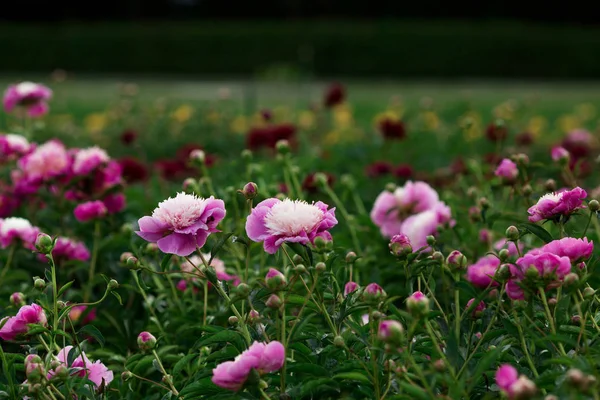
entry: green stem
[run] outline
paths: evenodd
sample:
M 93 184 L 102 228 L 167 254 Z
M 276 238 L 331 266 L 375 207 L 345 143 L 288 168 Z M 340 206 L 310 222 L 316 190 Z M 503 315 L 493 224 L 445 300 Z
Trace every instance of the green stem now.
M 376 400 L 381 398 L 380 386 L 379 381 L 379 370 L 378 366 L 377 357 L 374 351 L 376 347 L 375 341 L 377 336 L 376 331 L 377 327 L 376 326 L 376 321 L 372 318 L 370 318 L 371 338 L 371 343 L 370 356 L 372 364 L 373 372 L 373 382 L 375 393 Z M 371 312 L 368 314 L 371 315 Z
M 281 308 L 281 343 L 284 344 L 286 343 L 286 337 L 285 304 L 285 299 Z M 281 369 L 280 376 L 280 394 L 284 394 L 286 390 L 286 358 L 284 355 L 284 360 L 283 365 Z M 284 348 L 284 352 L 287 350 Z
M 428 319 L 425 324 L 427 332 L 430 337 L 432 341 L 433 346 L 436 350 L 436 351 L 447 366 L 449 371 L 454 379 L 456 379 L 456 375 L 453 366 L 449 362 L 446 356 L 442 350 L 440 345 L 435 334 L 432 329 L 431 324 Z
M 454 291 L 455 311 L 455 336 L 458 343 L 460 344 L 460 326 L 461 320 L 460 313 L 461 315 L 460 304 L 460 295 L 459 291 L 457 287 L 456 286 Z M 461 278 L 455 276 L 456 282 Z
M 47 254 L 47 259 L 48 257 L 50 263 L 52 283 L 53 301 L 53 322 L 52 329 L 55 330 L 59 329 L 58 324 L 58 291 L 56 273 L 56 268 L 54 260 L 51 252 Z
M 179 396 L 179 393 L 174 386 L 171 378 L 167 373 L 155 349 L 153 349 L 152 352 L 156 360 L 160 370 L 163 375 L 164 380 L 170 388 L 171 392 L 176 396 Z
M 92 257 L 90 265 L 89 275 L 89 279 L 87 287 L 84 296 L 84 302 L 88 302 L 90 299 L 93 286 L 95 271 L 97 262 L 99 242 L 100 238 L 100 220 L 96 220 L 95 223 L 93 240 Z
M 208 298 L 208 281 L 204 279 L 203 284 L 203 325 L 206 325 L 207 316 Z
M 267 400 L 271 400 L 271 398 L 266 394 L 262 388 L 259 388 L 259 392 L 261 396 L 262 399 Z
M 529 366 L 532 372 L 537 379 L 539 375 L 529 353 L 528 349 L 523 332 L 523 330 L 518 320 L 515 309 L 513 307 L 513 316 L 515 319 L 515 325 L 517 328 L 519 334 L 521 346 L 527 360 Z
M 16 245 L 12 245 L 9 250 L 7 260 L 1 272 L 0 273 L 0 282 L 2 282 L 5 276 L 8 271 L 14 257 L 14 255 L 16 251 L 17 246 Z
M 587 223 L 583 232 L 580 238 L 584 238 L 586 235 L 587 231 L 589 227 L 594 214 L 596 214 L 596 212 L 594 212 L 590 211 L 590 214 Z
M 0 359 L 2 362 L 2 366 L 5 378 L 6 378 L 8 382 L 8 386 L 11 393 L 11 398 L 16 398 L 16 396 L 14 392 L 14 389 L 13 376 L 9 373 L 7 360 L 1 344 L 0 345 Z
M 539 287 L 539 291 L 546 314 L 549 321 L 550 326 L 552 334 L 555 335 L 557 334 L 555 322 L 552 314 L 550 310 L 544 288 Z M 562 343 L 558 342 L 559 351 L 561 355 L 566 356 L 566 352 L 565 351 Z
M 160 323 L 160 320 L 157 315 L 149 300 L 145 291 L 141 286 L 138 275 L 137 275 L 136 271 L 131 271 L 137 286 L 150 312 L 153 316 L 156 324 L 161 333 L 165 338 L 165 340 L 168 344 L 169 340 L 164 329 Z

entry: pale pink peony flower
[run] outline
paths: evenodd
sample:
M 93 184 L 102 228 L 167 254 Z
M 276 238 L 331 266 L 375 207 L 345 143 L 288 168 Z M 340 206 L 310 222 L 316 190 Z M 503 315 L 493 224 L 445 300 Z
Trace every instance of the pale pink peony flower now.
M 18 164 L 24 175 L 22 179 L 31 180 L 40 180 L 45 181 L 66 174 L 70 168 L 71 160 L 65 147 L 59 140 L 50 140 L 37 148 L 32 152 L 23 157 L 19 160 Z
M 546 219 L 555 219 L 561 216 L 568 216 L 579 209 L 586 207 L 581 203 L 587 196 L 587 192 L 579 187 L 573 189 L 555 193 L 549 193 L 541 197 L 536 204 L 528 209 L 529 217 L 529 222 L 537 222 Z
M 3 325 L 0 329 L 0 338 L 7 341 L 13 341 L 19 336 L 27 334 L 28 329 L 28 324 L 37 324 L 45 326 L 47 325 L 47 317 L 42 307 L 34 303 L 34 304 L 21 307 L 16 316 L 6 318 L 3 320 Z
M 500 265 L 500 260 L 496 257 L 492 255 L 488 255 L 479 259 L 476 263 L 471 265 L 467 268 L 466 279 L 474 285 L 483 288 L 490 286 L 498 286 L 498 282 L 493 279 L 496 272 Z
M 140 230 L 135 233 L 149 242 L 156 243 L 162 252 L 184 256 L 190 255 L 198 247 L 203 247 L 210 233 L 217 232 L 216 226 L 224 218 L 226 213 L 223 200 L 215 199 L 212 195 L 209 199 L 200 198 L 194 195 L 181 192 L 176 197 L 167 199 L 160 203 L 151 216 L 142 217 L 138 222 Z
M 560 146 L 556 146 L 551 149 L 551 156 L 553 160 L 553 161 L 557 162 L 563 160 L 569 160 L 570 156 L 570 153 L 564 148 Z
M 25 248 L 33 250 L 35 249 L 35 242 L 40 231 L 39 228 L 32 226 L 30 222 L 26 219 L 17 217 L 12 217 L 4 219 L 0 219 L 0 247 L 5 248 L 14 243 L 21 243 Z
M 69 366 L 68 361 L 68 356 L 73 346 L 67 346 L 58 353 L 57 358 L 60 363 L 67 365 L 67 367 L 75 369 L 74 370 L 71 375 L 76 375 L 82 377 L 86 377 L 93 382 L 96 388 L 97 389 L 104 385 L 104 386 L 108 386 L 112 381 L 114 379 L 113 372 L 108 369 L 100 360 L 93 362 L 87 358 L 87 356 L 82 352 Z M 50 371 L 47 378 L 49 379 L 54 375 L 54 371 Z
M 540 278 L 549 279 L 562 280 L 571 270 L 571 260 L 567 257 L 560 257 L 554 254 L 543 252 L 537 249 L 535 249 L 525 255 L 517 260 L 515 265 L 511 264 L 510 269 L 512 277 L 518 280 L 524 280 L 527 270 L 533 267 L 538 271 Z
M 553 241 L 538 249 L 543 252 L 551 253 L 560 257 L 568 257 L 572 263 L 577 263 L 589 258 L 593 251 L 594 246 L 592 241 L 590 241 L 586 238 L 580 239 L 568 237 L 562 239 Z
M 111 160 L 106 151 L 96 146 L 79 150 L 75 154 L 72 168 L 72 172 L 76 175 L 86 175 L 101 166 L 108 163 Z
M 252 211 L 246 222 L 246 231 L 250 239 L 256 242 L 263 242 L 264 249 L 267 253 L 274 254 L 284 242 L 294 242 L 304 244 L 314 243 L 317 236 L 327 240 L 332 240 L 331 234 L 327 231 L 338 223 L 335 217 L 335 208 L 328 209 L 327 205 L 321 202 L 310 204 L 304 201 L 287 199 L 282 201 L 275 198 L 270 198 L 259 203 Z
M 227 273 L 225 263 L 221 259 L 214 257 L 211 262 L 209 266 L 215 269 L 216 275 L 218 280 L 225 281 L 230 281 L 233 286 L 237 286 L 240 282 L 240 280 L 238 276 Z M 199 256 L 196 255 L 189 257 L 189 261 L 185 260 L 180 266 L 181 270 L 185 272 L 199 274 L 199 271 L 193 266 L 199 267 L 202 265 L 202 261 Z M 210 260 L 210 254 L 202 254 L 206 261 Z M 197 279 L 191 275 L 187 274 L 184 276 L 189 280 L 191 276 L 193 280 Z M 187 285 L 183 287 L 184 291 L 187 287 Z
M 495 171 L 495 175 L 502 178 L 507 181 L 512 182 L 517 178 L 519 172 L 517 166 L 514 162 L 509 159 L 503 159 Z
M 236 391 L 240 390 L 245 383 L 251 370 L 254 369 L 261 375 L 279 370 L 283 366 L 285 359 L 285 348 L 279 341 L 273 341 L 267 344 L 255 342 L 245 351 L 236 357 L 234 361 L 230 361 L 219 364 L 213 371 L 213 376 L 212 380 L 216 385 L 229 390 Z
M 74 214 L 76 218 L 79 222 L 86 222 L 91 220 L 98 219 L 104 217 L 107 213 L 107 209 L 103 202 L 97 200 L 83 203 L 76 206 L 74 210 Z
M 6 112 L 10 112 L 16 107 L 22 107 L 26 109 L 29 116 L 32 117 L 38 117 L 47 113 L 49 108 L 47 102 L 52 96 L 52 91 L 47 87 L 40 84 L 29 82 L 22 82 L 16 85 L 11 85 L 5 90 L 3 101 L 4 108 Z
M 29 152 L 32 146 L 25 137 L 15 134 L 4 134 L 0 136 L 0 157 L 8 157 L 14 155 L 20 156 L 25 154 Z

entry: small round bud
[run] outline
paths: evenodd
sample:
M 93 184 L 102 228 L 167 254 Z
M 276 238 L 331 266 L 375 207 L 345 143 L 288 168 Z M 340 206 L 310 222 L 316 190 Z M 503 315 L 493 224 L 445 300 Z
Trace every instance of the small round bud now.
M 248 315 L 247 320 L 248 318 L 248 323 L 253 324 L 259 321 L 260 320 L 260 316 L 259 312 L 253 309 L 248 313 Z
M 580 370 L 575 368 L 572 368 L 567 371 L 566 376 L 566 381 L 571 385 L 576 388 L 582 388 L 583 385 L 587 383 L 587 379 L 585 374 Z
M 557 185 L 555 180 L 553 179 L 547 179 L 545 183 L 545 189 L 549 192 L 553 192 L 557 190 Z
M 20 292 L 16 292 L 10 295 L 10 302 L 13 306 L 18 307 L 22 307 L 25 303 L 25 295 Z
M 359 285 L 356 282 L 350 281 L 346 283 L 344 287 L 344 297 L 346 297 L 350 294 L 358 290 L 359 289 Z
M 520 153 L 518 154 L 517 154 L 512 157 L 515 162 L 519 165 L 523 166 L 527 166 L 529 163 L 529 158 L 526 154 Z
M 270 268 L 268 272 L 265 277 L 265 283 L 268 288 L 273 291 L 279 290 L 287 284 L 287 280 L 285 276 L 281 272 L 274 268 Z
M 293 263 L 297 265 L 298 264 L 302 264 L 303 262 L 303 258 L 299 254 L 295 254 L 292 258 Z
M 589 210 L 592 212 L 598 212 L 600 209 L 600 203 L 596 200 L 591 200 L 588 204 Z
M 384 315 L 382 312 L 375 310 L 376 311 L 372 311 L 370 315 L 370 320 L 377 321 L 385 317 L 385 313 Z
M 252 182 L 247 182 L 249 183 L 245 184 L 241 192 L 247 200 L 253 199 L 257 196 L 258 192 L 258 187 L 256 183 Z
M 46 286 L 46 282 L 42 279 L 40 278 L 38 278 L 34 280 L 34 287 L 39 290 L 44 290 Z
M 472 198 L 476 198 L 477 194 L 478 194 L 478 190 L 476 187 L 472 186 L 468 188 L 466 193 L 468 197 Z
M 28 382 L 35 383 L 39 382 L 47 376 L 43 363 L 30 362 L 26 366 L 25 371 Z
M 549 298 L 547 302 L 550 307 L 555 307 L 557 304 L 557 299 L 554 297 L 550 298 Z
M 448 256 L 446 260 L 446 263 L 454 270 L 464 270 L 467 264 L 467 258 L 460 251 L 454 250 Z
M 437 251 L 436 251 L 432 254 L 431 258 L 436 261 L 440 262 L 440 263 L 444 261 L 444 256 L 441 252 Z
M 526 278 L 531 279 L 529 280 L 535 281 L 539 279 L 540 277 L 540 273 L 538 269 L 534 266 L 530 266 L 525 272 L 525 274 Z
M 482 220 L 481 210 L 479 207 L 473 206 L 474 207 L 470 207 L 468 212 L 469 218 L 472 222 L 478 222 Z
M 133 377 L 133 374 L 129 371 L 125 370 L 121 375 L 121 377 L 122 381 L 126 382 L 127 381 Z
M 129 257 L 133 257 L 135 255 L 131 252 L 124 252 L 120 255 L 120 259 L 119 259 L 122 264 L 126 264 L 127 260 Z
M 63 301 L 59 301 L 61 300 L 57 301 L 57 305 L 58 309 L 62 310 L 63 309 L 67 307 L 67 303 Z
M 157 244 L 155 243 L 148 243 L 145 249 L 148 254 L 153 254 L 158 253 L 159 249 Z
M 134 229 L 131 223 L 124 223 L 121 227 L 120 229 L 121 233 L 126 234 L 132 234 L 134 231 Z
M 318 172 L 314 174 L 313 178 L 315 183 L 320 187 L 324 187 L 328 185 L 328 179 L 327 175 L 321 172 Z
M 575 284 L 579 281 L 579 276 L 575 273 L 568 273 L 564 278 L 564 286 L 567 287 L 568 287 Z
M 548 395 L 543 399 L 546 400 L 559 400 L 559 398 L 557 396 L 553 395 Z
M 488 199 L 485 197 L 481 197 L 478 202 L 479 203 L 479 207 L 485 210 L 486 208 L 487 210 L 490 206 Z
M 69 369 L 66 365 L 61 363 L 60 365 L 54 367 L 53 369 L 55 372 L 55 377 L 60 380 L 64 380 L 68 378 L 70 376 Z
M 192 150 L 189 154 L 189 157 L 191 161 L 201 163 L 199 164 L 204 164 L 206 159 L 206 155 L 204 151 L 200 149 L 194 149 L 196 150 Z
M 196 179 L 189 177 L 183 181 L 182 186 L 183 190 L 188 191 L 186 190 L 196 191 L 194 190 L 198 188 L 198 182 Z
M 387 296 L 386 292 L 379 285 L 375 283 L 370 283 L 372 284 L 367 285 L 364 290 L 362 294 L 361 299 L 367 303 L 376 304 L 384 300 Z
M 504 262 L 509 258 L 510 254 L 510 253 L 508 249 L 502 249 L 498 252 L 498 256 L 501 262 Z
M 409 238 L 403 234 L 393 235 L 388 245 L 390 251 L 394 256 L 402 258 L 413 252 L 412 251 L 412 247 Z
M 237 325 L 239 321 L 237 316 L 230 316 L 228 319 L 228 323 L 233 326 Z
M 304 274 L 307 272 L 306 267 L 302 264 L 297 264 L 293 269 L 294 273 L 299 274 Z
M 533 398 L 537 392 L 537 388 L 534 382 L 533 382 L 523 375 L 521 375 L 518 380 L 511 385 L 512 398 L 515 400 L 525 400 Z
M 283 139 L 276 141 L 276 149 L 278 153 L 283 155 L 288 154 L 290 150 L 290 146 L 288 141 L 284 139 Z
M 387 183 L 385 186 L 385 190 L 392 193 L 397 189 L 397 185 L 394 183 Z
M 252 160 L 253 156 L 253 155 L 252 151 L 248 149 L 244 149 L 241 153 L 241 157 L 245 162 L 249 162 Z
M 510 264 L 502 264 L 498 269 L 496 272 L 495 276 L 499 281 L 503 281 L 507 279 L 511 276 L 510 268 Z
M 326 271 L 326 264 L 322 262 L 320 262 L 315 265 L 315 270 L 317 273 L 321 273 Z
M 142 351 L 146 351 L 154 349 L 156 345 L 157 341 L 155 337 L 150 333 L 146 331 L 143 331 L 145 332 L 141 332 L 138 336 L 137 341 L 139 347 Z
M 345 259 L 346 263 L 350 264 L 355 262 L 358 257 L 357 256 L 355 252 L 351 251 L 347 253 Z
M 527 197 L 531 196 L 533 192 L 531 185 L 527 184 L 522 187 L 522 189 L 523 195 Z
M 571 323 L 577 325 L 579 325 L 581 321 L 581 317 L 578 315 L 573 315 L 571 318 Z
M 334 343 L 334 346 L 341 348 L 345 347 L 345 342 L 343 338 L 344 337 L 337 335 L 339 336 L 335 336 L 333 343 Z
M 415 316 L 421 317 L 427 315 L 429 312 L 429 300 L 422 292 L 418 291 L 412 294 L 406 301 L 408 311 Z
M 36 354 L 30 354 L 26 356 L 24 360 L 24 365 L 26 366 L 30 363 L 38 363 L 38 364 L 43 362 L 40 356 Z
M 434 360 L 433 367 L 437 372 L 444 372 L 446 369 L 446 364 L 444 360 L 440 359 L 439 359 L 435 361 Z
M 384 362 L 384 366 L 385 370 L 389 372 L 394 371 L 397 367 L 397 366 L 394 360 L 390 359 L 389 359 Z
M 326 240 L 325 238 L 319 236 L 314 239 L 314 244 L 317 250 L 327 250 L 328 244 L 328 242 L 332 242 L 330 240 Z
M 265 381 L 261 379 L 260 381 L 259 379 L 258 385 L 260 389 L 264 390 L 268 388 L 268 383 Z
M 117 289 L 119 287 L 119 283 L 116 280 L 112 279 L 108 282 L 108 289 L 112 291 L 113 290 Z
M 434 246 L 436 244 L 436 240 L 434 236 L 433 235 L 430 235 L 426 236 L 426 241 L 427 245 L 432 246 Z
M 131 256 L 127 258 L 125 264 L 127 268 L 132 270 L 136 270 L 140 269 L 141 265 L 139 261 L 136 257 L 132 256 Z
M 505 236 L 509 241 L 517 241 L 520 237 L 520 233 L 517 227 L 513 225 L 511 225 L 506 229 Z
M 35 242 L 35 247 L 38 252 L 42 254 L 49 254 L 52 252 L 53 246 L 53 240 L 49 235 L 42 233 L 37 236 L 37 238 Z
M 240 299 L 247 298 L 251 291 L 251 288 L 247 284 L 242 282 L 236 287 L 235 288 L 235 292 L 236 296 L 240 298 Z
M 356 182 L 352 176 L 348 174 L 345 174 L 341 176 L 340 181 L 341 184 L 348 189 L 352 190 L 356 188 Z
M 378 331 L 377 335 L 379 339 L 387 343 L 397 344 L 401 343 L 404 333 L 404 329 L 401 323 L 397 321 L 393 320 L 384 320 L 379 323 Z
M 278 309 L 283 305 L 282 301 L 279 296 L 275 295 L 277 294 L 273 294 L 266 300 L 265 305 L 269 308 L 274 309 Z
M 583 291 L 583 297 L 587 299 L 589 299 L 593 298 L 595 294 L 595 290 L 594 289 L 590 287 L 586 287 Z

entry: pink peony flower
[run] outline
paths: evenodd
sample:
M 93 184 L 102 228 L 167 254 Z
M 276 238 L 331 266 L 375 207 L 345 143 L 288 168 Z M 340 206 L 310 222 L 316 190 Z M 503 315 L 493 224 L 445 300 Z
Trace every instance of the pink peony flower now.
M 267 344 L 255 342 L 245 351 L 236 357 L 234 361 L 230 361 L 219 364 L 213 371 L 213 376 L 212 380 L 216 385 L 229 390 L 236 391 L 240 390 L 245 383 L 252 369 L 256 370 L 261 375 L 279 370 L 283 366 L 285 359 L 285 349 L 281 343 L 277 341 L 273 341 Z
M 527 269 L 534 267 L 538 272 L 540 277 L 561 280 L 571 271 L 571 260 L 567 257 L 560 257 L 554 254 L 543 252 L 537 249 L 526 254 L 517 260 L 515 265 L 511 264 L 510 269 L 512 277 L 518 280 L 524 280 Z
M 73 306 L 69 312 L 69 317 L 74 323 L 80 322 L 84 325 L 88 324 L 96 319 L 96 309 L 94 308 L 88 311 L 88 306 L 84 305 Z
M 558 146 L 556 146 L 552 148 L 551 153 L 552 160 L 556 162 L 563 160 L 569 160 L 570 158 L 570 153 L 564 147 Z
M 476 305 L 473 309 L 471 314 L 473 317 L 477 317 L 481 316 L 481 315 L 486 308 L 485 302 L 481 301 L 480 302 L 480 303 Z M 466 306 L 465 309 L 468 310 L 472 305 L 475 301 L 475 298 L 473 298 L 468 301 Z
M 82 352 L 78 357 L 74 359 L 72 363 L 68 364 L 68 356 L 73 346 L 67 346 L 58 353 L 57 358 L 60 363 L 68 365 L 67 367 L 77 370 L 71 373 L 81 377 L 86 377 L 93 382 L 97 389 L 104 385 L 104 386 L 108 386 L 114 378 L 113 373 L 100 361 L 93 362 L 87 358 L 87 356 Z M 54 375 L 54 371 L 50 371 L 48 375 L 48 380 Z
M 39 228 L 32 226 L 30 222 L 23 218 L 12 217 L 4 219 L 0 219 L 0 248 L 6 248 L 14 243 L 21 243 L 26 249 L 35 250 L 35 242 L 40 231 Z
M 50 140 L 37 148 L 32 152 L 20 159 L 18 164 L 24 175 L 23 179 L 30 180 L 40 180 L 45 181 L 66 174 L 70 168 L 71 160 L 65 147 L 59 140 Z
M 151 216 L 142 217 L 138 222 L 140 230 L 135 233 L 149 242 L 156 243 L 162 252 L 183 256 L 187 256 L 204 245 L 209 234 L 218 231 L 216 227 L 226 214 L 223 200 L 215 199 L 212 195 L 209 199 L 200 198 L 194 195 L 181 192 L 176 197 L 167 199 L 160 203 Z
M 493 279 L 496 272 L 500 265 L 500 260 L 496 257 L 492 255 L 488 255 L 479 259 L 475 264 L 471 265 L 467 268 L 466 279 L 474 285 L 483 288 L 490 286 L 498 286 L 498 282 Z
M 47 113 L 49 108 L 46 102 L 48 100 L 52 97 L 52 91 L 46 86 L 40 84 L 29 82 L 22 82 L 16 85 L 10 85 L 6 90 L 4 94 L 3 103 L 5 111 L 9 113 L 16 107 L 22 107 L 26 109 L 29 116 L 32 117 L 38 117 Z
M 359 285 L 355 282 L 350 281 L 346 283 L 344 287 L 344 297 L 345 297 L 359 289 Z
M 514 162 L 509 159 L 503 159 L 495 171 L 495 175 L 502 178 L 507 181 L 512 182 L 517 178 L 519 172 L 517 166 Z
M 106 152 L 106 151 L 96 146 L 85 149 L 78 150 L 75 155 L 72 167 L 72 172 L 76 175 L 86 175 L 88 174 L 97 168 L 109 162 L 110 158 Z
M 32 147 L 26 138 L 20 135 L 14 134 L 4 134 L 0 136 L 0 157 L 8 157 L 14 155 L 20 156 L 25 154 L 29 152 Z
M 74 210 L 74 214 L 76 218 L 79 222 L 86 222 L 91 220 L 98 219 L 104 217 L 107 213 L 107 209 L 103 202 L 97 200 L 83 203 L 76 206 Z
M 270 198 L 259 203 L 252 211 L 246 222 L 246 231 L 250 239 L 256 242 L 263 242 L 263 246 L 266 252 L 274 254 L 284 242 L 294 242 L 304 244 L 313 243 L 318 236 L 328 240 L 332 240 L 331 234 L 327 231 L 337 224 L 335 216 L 335 208 L 328 209 L 327 205 L 321 202 L 310 204 L 304 201 L 286 199 L 282 201 L 275 198 Z
M 90 259 L 90 253 L 85 244 L 66 237 L 58 237 L 52 252 L 52 256 L 57 264 L 64 260 L 65 261 L 75 260 L 86 261 Z M 46 257 L 42 254 L 39 254 L 37 258 L 41 261 L 46 261 Z
M 109 194 L 109 195 L 102 199 L 102 203 L 105 205 L 106 209 L 109 214 L 113 214 L 117 213 L 121 211 L 125 208 L 126 203 L 125 194 L 119 193 Z
M 579 209 L 585 207 L 581 201 L 587 197 L 586 191 L 577 186 L 575 189 L 554 193 L 549 193 L 541 197 L 536 204 L 528 209 L 529 217 L 529 222 L 537 222 L 546 219 L 555 219 L 561 216 L 568 216 Z
M 496 373 L 495 377 L 496 383 L 500 389 L 510 395 L 510 389 L 513 384 L 518 380 L 518 373 L 515 368 L 508 364 L 504 364 L 499 367 Z
M 593 252 L 594 244 L 586 238 L 580 239 L 567 237 L 562 239 L 553 241 L 543 246 L 539 251 L 550 253 L 560 257 L 568 257 L 572 263 L 577 263 L 589 258 Z
M 520 285 L 519 281 L 515 279 L 509 279 L 506 285 L 506 292 L 509 298 L 510 298 L 514 300 L 524 300 L 524 297 L 525 298 L 523 289 Z
M 16 316 L 3 319 L 4 324 L 0 329 L 0 338 L 1 338 L 7 341 L 14 341 L 18 336 L 27 334 L 28 328 L 28 324 L 38 324 L 46 326 L 47 322 L 47 317 L 42 307 L 34 303 L 34 304 L 21 307 Z
M 579 158 L 586 157 L 590 152 L 593 142 L 593 137 L 591 133 L 585 130 L 581 129 L 577 129 L 568 133 L 562 142 L 562 146 L 575 158 Z

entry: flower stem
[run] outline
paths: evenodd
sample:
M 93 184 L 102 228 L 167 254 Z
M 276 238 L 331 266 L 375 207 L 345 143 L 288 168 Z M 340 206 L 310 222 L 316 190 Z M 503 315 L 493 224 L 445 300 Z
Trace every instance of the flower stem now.
M 163 375 L 164 380 L 168 385 L 169 386 L 171 391 L 175 396 L 179 396 L 179 393 L 174 386 L 172 382 L 172 378 L 168 375 L 155 349 L 153 349 L 152 352 L 157 362 L 161 372 Z
M 266 394 L 262 388 L 259 388 L 259 392 L 261 396 L 262 399 L 267 400 L 271 400 L 271 398 Z
M 14 257 L 14 255 L 16 251 L 16 245 L 12 245 L 9 250 L 8 256 L 5 265 L 4 265 L 2 270 L 0 273 L 0 282 L 2 282 L 5 276 L 8 271 Z
M 206 325 L 207 316 L 208 296 L 208 281 L 204 279 L 203 284 L 203 325 Z
M 592 219 L 594 214 L 596 214 L 596 212 L 594 211 L 590 211 L 590 214 L 587 223 L 583 232 L 580 238 L 584 238 L 590 225 Z
M 557 334 L 555 322 L 552 314 L 550 310 L 544 288 L 540 287 L 538 291 L 539 291 L 546 314 L 549 321 L 550 326 L 552 334 L 555 335 Z M 566 352 L 565 351 L 562 343 L 558 341 L 558 347 L 561 354 L 561 355 L 566 356 Z
M 533 362 L 529 353 L 523 332 L 523 330 L 518 320 L 515 309 L 513 307 L 513 315 L 515 319 L 515 325 L 517 328 L 519 334 L 521 346 L 527 360 L 529 366 L 532 372 L 536 378 L 540 376 Z
M 454 291 L 455 309 L 455 336 L 458 343 L 460 343 L 460 324 L 461 320 L 460 313 L 461 313 L 460 306 L 460 295 L 459 291 L 457 287 L 456 286 Z M 457 276 L 455 277 L 457 284 L 460 278 L 461 277 Z
M 286 335 L 285 306 L 285 302 L 284 300 L 281 309 L 281 343 L 284 344 L 286 343 Z M 285 354 L 284 359 L 283 365 L 281 369 L 280 376 L 280 394 L 284 394 L 286 390 L 286 363 L 287 365 Z M 284 352 L 288 349 L 284 346 Z
M 84 296 L 84 302 L 89 302 L 90 298 L 93 287 L 94 278 L 97 261 L 100 236 L 100 221 L 96 219 L 95 223 L 93 240 L 92 257 L 90 265 L 89 275 L 89 279 Z
M 53 321 L 52 330 L 58 330 L 58 291 L 56 273 L 56 268 L 54 260 L 51 252 L 47 254 L 47 258 L 49 259 L 51 271 L 52 286 L 53 298 Z

